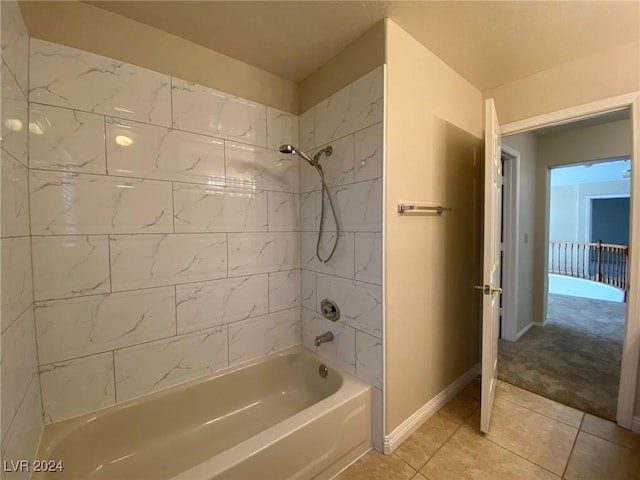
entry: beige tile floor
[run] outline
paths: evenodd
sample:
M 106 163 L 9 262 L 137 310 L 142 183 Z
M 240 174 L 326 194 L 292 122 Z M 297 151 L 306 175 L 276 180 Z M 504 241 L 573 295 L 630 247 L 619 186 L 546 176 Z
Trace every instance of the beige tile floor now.
M 578 480 L 640 480 L 640 436 L 618 427 L 613 423 L 584 413 L 503 382 L 498 384 L 489 435 L 482 435 L 479 431 L 480 383 L 478 378 L 447 404 L 397 448 L 392 455 L 386 456 L 374 451 L 369 452 L 341 474 L 338 480 L 459 480 L 468 479 L 509 480 L 557 479 Z

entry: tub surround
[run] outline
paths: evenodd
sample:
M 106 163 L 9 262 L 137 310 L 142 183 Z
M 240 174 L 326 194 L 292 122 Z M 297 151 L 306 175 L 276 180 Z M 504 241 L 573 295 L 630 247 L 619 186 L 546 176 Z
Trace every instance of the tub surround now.
M 1 342 L 0 376 L 2 380 L 1 399 L 1 458 L 6 459 L 33 459 L 43 427 L 33 305 L 34 298 L 33 291 L 29 213 L 28 160 L 28 90 L 29 38 L 17 2 L 3 0 L 0 4 L 1 24 L 0 28 L 1 52 L 0 90 L 1 100 L 0 124 L 2 141 L 0 153 L 0 164 L 1 218 L 0 225 L 1 281 L 2 285 L 0 342 Z M 2 474 L 2 479 L 27 478 L 25 474 Z
M 41 376 L 36 392 L 41 392 L 44 423 L 56 422 L 134 399 L 302 343 L 373 386 L 377 438 L 381 439 L 382 399 L 382 309 L 381 274 L 383 69 L 379 67 L 303 114 L 300 118 L 276 109 L 129 64 L 33 38 L 30 49 L 29 101 L 22 104 L 30 119 L 26 147 L 12 146 L 14 152 L 31 151 L 17 167 L 23 180 L 21 216 L 14 224 L 29 228 L 24 242 L 11 238 L 7 266 L 30 265 L 12 273 L 34 289 L 16 288 L 15 312 L 34 304 L 30 325 L 35 340 L 32 368 Z M 281 143 L 301 144 L 312 152 L 331 143 L 335 154 L 324 164 L 327 182 L 337 207 L 341 230 L 340 245 L 333 261 L 323 265 L 314 257 L 321 201 L 316 173 L 295 158 L 276 151 Z M 319 315 L 319 302 L 326 297 L 336 299 L 344 315 L 338 323 L 330 323 Z M 333 342 L 313 348 L 313 337 L 330 329 L 337 337 Z M 335 236 L 335 224 L 326 218 L 325 250 Z
M 317 173 L 304 162 L 300 163 L 301 284 L 302 312 L 302 344 L 343 367 L 374 387 L 374 444 L 381 449 L 382 427 L 382 246 L 383 96 L 384 68 L 378 67 L 299 116 L 299 147 L 312 154 L 330 144 L 334 154 L 321 160 L 327 185 L 334 201 L 341 232 L 335 257 L 327 263 L 320 263 L 315 255 L 322 200 L 321 186 Z M 336 301 L 341 311 L 341 319 L 334 323 L 321 316 L 320 303 L 325 297 Z M 325 232 L 321 244 L 321 252 L 328 252 L 334 241 L 336 228 L 330 213 L 325 209 Z M 327 331 L 332 331 L 335 339 L 316 348 L 313 343 L 316 336 Z
M 300 343 L 298 162 L 272 149 L 275 144 L 297 141 L 297 116 L 143 68 L 33 38 L 31 45 L 29 89 L 30 101 L 30 198 L 35 316 L 45 422 L 53 422 L 134 398 Z M 19 258 L 17 244 L 11 258 Z
M 34 155 L 30 173 L 31 227 L 33 233 L 35 309 L 45 420 L 50 423 L 143 395 L 303 342 L 312 348 L 312 337 L 331 329 L 337 340 L 316 349 L 375 387 L 381 397 L 382 364 L 381 226 L 382 222 L 382 68 L 378 68 L 302 115 L 299 132 L 297 116 L 178 79 L 79 50 L 33 39 L 31 49 L 30 108 L 33 126 L 29 137 Z M 342 234 L 335 259 L 323 265 L 314 257 L 321 199 L 317 174 L 295 158 L 277 152 L 279 144 L 299 142 L 312 151 L 331 142 L 335 154 L 324 164 L 328 186 L 336 202 Z M 344 317 L 331 325 L 318 314 L 320 301 L 327 296 L 339 302 Z M 324 249 L 335 235 L 335 225 L 328 221 Z

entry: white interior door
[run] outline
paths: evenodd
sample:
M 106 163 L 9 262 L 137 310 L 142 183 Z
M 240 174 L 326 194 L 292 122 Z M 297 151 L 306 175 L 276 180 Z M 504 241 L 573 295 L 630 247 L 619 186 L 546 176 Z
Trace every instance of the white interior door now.
M 476 287 L 482 290 L 483 295 L 482 334 L 482 371 L 481 416 L 480 428 L 483 433 L 488 433 L 497 382 L 497 365 L 500 305 L 499 297 L 501 293 L 500 284 L 500 242 L 501 236 L 502 168 L 500 144 L 501 140 L 498 121 L 493 99 L 487 99 L 485 107 L 485 178 L 484 201 L 484 242 L 483 285 Z

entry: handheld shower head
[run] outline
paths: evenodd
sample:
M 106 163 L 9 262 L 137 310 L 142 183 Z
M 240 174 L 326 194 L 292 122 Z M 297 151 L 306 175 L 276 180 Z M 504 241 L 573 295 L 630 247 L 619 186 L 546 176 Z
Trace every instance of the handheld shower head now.
M 296 147 L 295 147 L 292 145 L 284 144 L 279 147 L 279 150 L 281 153 L 290 154 L 296 153 Z
M 330 193 L 325 181 L 324 172 L 319 162 L 321 155 L 331 156 L 333 152 L 332 146 L 328 146 L 320 150 L 314 155 L 313 159 L 303 151 L 292 145 L 288 144 L 284 144 L 279 147 L 279 151 L 284 154 L 296 154 L 305 160 L 311 166 L 315 168 L 321 180 L 322 188 L 320 221 L 319 230 L 316 245 L 316 255 L 321 263 L 327 263 L 333 256 L 337 247 L 340 235 L 340 231 L 337 217 Z M 325 196 L 327 197 L 331 210 L 336 230 L 334 241 L 330 253 L 323 259 L 320 254 L 320 244 L 324 229 Z
M 302 158 L 310 164 L 310 165 L 315 167 L 318 164 L 312 159 L 303 151 L 292 145 L 286 144 L 282 144 L 279 149 L 280 152 L 286 154 L 296 154 Z

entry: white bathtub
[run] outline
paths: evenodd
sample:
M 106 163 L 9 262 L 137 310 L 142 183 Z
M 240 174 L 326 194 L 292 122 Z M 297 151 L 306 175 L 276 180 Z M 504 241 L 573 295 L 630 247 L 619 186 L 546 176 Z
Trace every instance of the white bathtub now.
M 335 368 L 301 345 L 231 369 L 135 400 L 85 415 L 46 426 L 36 459 L 63 460 L 64 472 L 32 475 L 33 480 L 56 479 L 160 480 L 164 479 L 185 480 L 232 479 L 244 480 L 329 479 L 370 448 L 372 431 L 372 389 L 352 375 Z M 328 365 L 328 375 L 324 378 L 319 375 L 320 364 Z

